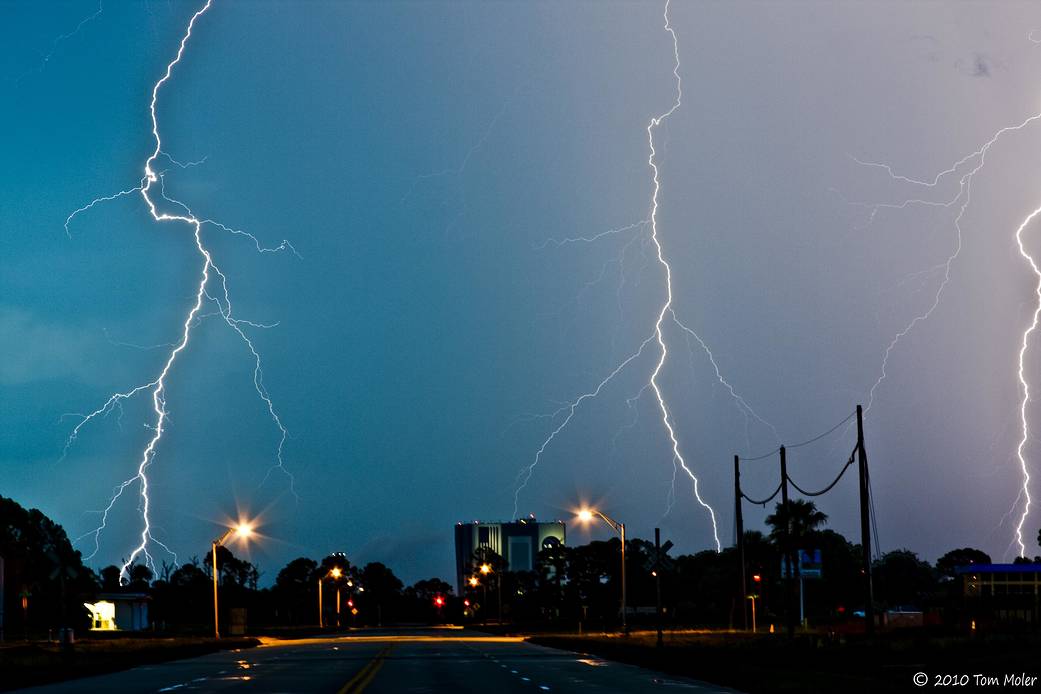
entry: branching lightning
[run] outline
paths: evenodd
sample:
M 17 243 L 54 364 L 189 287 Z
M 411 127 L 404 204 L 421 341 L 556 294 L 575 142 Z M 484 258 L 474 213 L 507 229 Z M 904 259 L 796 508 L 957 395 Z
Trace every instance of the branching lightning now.
M 50 48 L 46 54 L 42 56 L 38 65 L 34 68 L 21 75 L 15 82 L 20 82 L 32 73 L 40 73 L 44 71 L 62 43 L 74 37 L 88 24 L 99 17 L 103 14 L 103 6 L 101 0 L 97 3 L 97 9 L 89 15 L 80 20 L 76 26 L 71 30 L 58 36 L 52 40 Z
M 154 569 L 155 563 L 149 551 L 149 543 L 154 543 L 176 557 L 153 533 L 150 512 L 148 469 L 154 460 L 169 417 L 166 400 L 166 381 L 178 357 L 188 346 L 192 330 L 206 314 L 201 311 L 207 302 L 215 304 L 216 312 L 247 346 L 254 360 L 253 383 L 280 435 L 275 462 L 264 479 L 277 469 L 288 477 L 292 490 L 295 482 L 283 463 L 283 450 L 288 434 L 264 385 L 261 358 L 242 326 L 261 328 L 270 326 L 234 317 L 226 274 L 221 271 L 203 242 L 202 229 L 207 224 L 233 234 L 249 237 L 260 253 L 287 250 L 297 253 L 288 240 L 273 248 L 263 247 L 255 236 L 208 219 L 199 219 L 185 203 L 167 197 L 163 188 L 163 173 L 154 168 L 158 159 L 164 157 L 183 169 L 202 162 L 178 162 L 163 151 L 157 115 L 158 94 L 182 58 L 196 23 L 210 8 L 213 0 L 208 1 L 191 17 L 174 58 L 167 66 L 164 74 L 153 86 L 150 104 L 151 129 L 156 146 L 144 164 L 144 174 L 138 186 L 96 199 L 73 212 L 65 221 L 66 234 L 75 217 L 100 203 L 114 200 L 139 191 L 153 219 L 158 223 L 169 222 L 185 224 L 191 228 L 195 246 L 201 258 L 201 273 L 192 304 L 180 329 L 180 337 L 173 343 L 157 377 L 147 383 L 113 394 L 97 409 L 81 418 L 68 437 L 63 453 L 64 457 L 84 426 L 139 394 L 148 391 L 151 395 L 154 422 L 148 426 L 152 433 L 140 456 L 135 474 L 116 486 L 107 506 L 100 512 L 101 520 L 97 528 L 82 537 L 93 537 L 94 549 L 87 559 L 98 553 L 100 536 L 107 526 L 110 513 L 127 488 L 137 483 L 142 526 L 139 541 L 122 565 L 121 577 L 125 579 L 130 566 L 140 557 Z M 179 212 L 160 211 L 154 192 L 158 183 L 159 199 L 177 206 Z M 209 289 L 214 275 L 215 292 Z
M 1023 538 L 1023 527 L 1029 514 L 1032 499 L 1029 492 L 1030 476 L 1023 451 L 1030 437 L 1027 416 L 1027 407 L 1030 397 L 1029 384 L 1024 375 L 1024 359 L 1028 346 L 1030 336 L 1038 326 L 1041 309 L 1041 272 L 1034 258 L 1025 249 L 1022 238 L 1022 234 L 1025 228 L 1041 211 L 1040 206 L 1028 215 L 1018 228 L 1015 235 L 1020 254 L 1029 264 L 1038 281 L 1035 292 L 1038 302 L 1033 313 L 1032 322 L 1022 336 L 1022 342 L 1018 357 L 1018 376 L 1022 389 L 1022 397 L 1020 409 L 1020 417 L 1022 429 L 1022 436 L 1017 447 L 1017 455 L 1023 476 L 1022 495 L 1025 500 L 1023 510 L 1015 531 L 1016 541 L 1019 547 L 1019 556 L 1026 556 L 1026 549 Z
M 882 209 L 903 209 L 915 205 L 949 208 L 957 206 L 958 212 L 954 220 L 956 235 L 955 248 L 943 263 L 926 272 L 943 268 L 943 277 L 927 310 L 918 314 L 890 340 L 884 352 L 879 376 L 870 389 L 865 414 L 870 410 L 874 402 L 876 391 L 887 377 L 888 360 L 897 344 L 920 323 L 928 319 L 939 305 L 951 277 L 952 264 L 960 255 L 963 245 L 962 219 L 971 201 L 971 191 L 974 176 L 985 167 L 987 154 L 994 144 L 1007 133 L 1019 131 L 1041 118 L 1040 112 L 1027 118 L 1017 125 L 1007 126 L 1000 129 L 978 149 L 962 158 L 930 180 L 918 179 L 898 174 L 887 164 L 854 159 L 859 165 L 883 169 L 891 180 L 932 190 L 947 176 L 956 174 L 968 164 L 968 169 L 958 180 L 958 191 L 956 196 L 946 202 L 916 198 L 907 199 L 899 203 L 854 203 L 871 209 L 870 220 Z M 1029 384 L 1024 373 L 1024 359 L 1031 335 L 1037 328 L 1041 311 L 1041 271 L 1033 258 L 1026 250 L 1022 241 L 1022 234 L 1026 226 L 1041 212 L 1039 208 L 1029 214 L 1016 230 L 1015 239 L 1020 253 L 1038 278 L 1037 295 L 1039 303 L 1035 309 L 1031 325 L 1024 331 L 1018 357 L 1018 377 L 1022 392 L 1020 403 L 1021 438 L 1017 447 L 1017 454 L 1022 474 L 1022 484 L 1014 504 L 1024 499 L 1023 510 L 1015 531 L 1015 541 L 1018 545 L 1020 557 L 1026 552 L 1022 531 L 1030 510 L 1032 500 L 1029 491 L 1030 475 L 1023 451 L 1030 437 L 1027 408 L 1030 397 Z
M 675 493 L 676 476 L 681 468 L 691 480 L 695 499 L 708 512 L 717 551 L 721 549 L 715 511 L 699 492 L 699 480 L 683 456 L 667 403 L 659 379 L 669 355 L 664 323 L 668 320 L 694 339 L 709 358 L 718 381 L 724 386 L 747 417 L 751 416 L 777 433 L 775 428 L 755 412 L 724 377 L 707 343 L 691 328 L 680 321 L 673 306 L 672 269 L 665 255 L 658 232 L 658 215 L 661 184 L 654 134 L 660 125 L 682 106 L 682 91 L 678 39 L 669 17 L 669 0 L 664 7 L 664 29 L 671 36 L 674 58 L 673 73 L 676 87 L 675 100 L 667 111 L 650 119 L 647 127 L 648 163 L 652 176 L 652 190 L 650 212 L 646 219 L 592 235 L 548 240 L 536 247 L 542 249 L 549 245 L 560 246 L 579 243 L 588 243 L 649 227 L 648 239 L 655 251 L 655 258 L 664 273 L 665 299 L 657 310 L 652 332 L 626 357 L 591 390 L 566 403 L 548 416 L 553 422 L 563 414 L 562 419 L 537 449 L 533 461 L 520 472 L 514 498 L 514 518 L 519 510 L 519 495 L 527 485 L 548 447 L 573 419 L 579 406 L 586 400 L 596 398 L 609 383 L 633 362 L 638 360 L 652 343 L 658 345 L 657 358 L 646 382 L 636 395 L 625 399 L 630 410 L 647 389 L 654 392 L 661 421 L 669 440 L 673 465 L 672 485 L 667 497 L 667 509 L 671 509 Z
M 676 82 L 676 100 L 668 110 L 650 121 L 647 127 L 649 152 L 648 163 L 653 173 L 653 189 L 651 207 L 651 237 L 657 253 L 657 257 L 665 272 L 666 300 L 659 311 L 655 326 L 655 336 L 661 352 L 650 378 L 650 383 L 658 402 L 662 417 L 662 421 L 671 442 L 674 468 L 677 463 L 692 480 L 694 495 L 698 503 L 709 512 L 717 551 L 721 548 L 715 511 L 700 495 L 698 478 L 688 466 L 680 450 L 679 443 L 670 419 L 668 407 L 658 381 L 658 377 L 667 359 L 668 351 L 662 328 L 666 313 L 671 312 L 673 301 L 672 276 L 671 267 L 665 257 L 658 234 L 657 223 L 660 186 L 659 169 L 655 159 L 656 153 L 654 134 L 656 128 L 682 106 L 682 79 L 679 74 L 680 62 L 677 36 L 670 23 L 668 14 L 669 4 L 667 0 L 664 12 L 665 30 L 670 34 L 673 44 L 675 61 L 673 71 Z

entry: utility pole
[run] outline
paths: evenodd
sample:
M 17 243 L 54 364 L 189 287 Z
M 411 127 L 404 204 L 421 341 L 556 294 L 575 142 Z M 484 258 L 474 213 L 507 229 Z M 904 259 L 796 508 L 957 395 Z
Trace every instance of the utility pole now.
M 794 582 L 795 560 L 791 534 L 792 528 L 792 520 L 789 507 L 788 480 L 786 461 L 786 448 L 782 445 L 779 450 L 780 456 L 782 503 L 783 518 L 785 522 L 784 537 L 786 546 L 783 551 L 784 561 L 786 565 L 785 579 L 785 613 L 788 636 L 793 638 L 795 629 L 794 598 L 794 592 L 795 586 Z
M 323 616 L 322 593 L 322 578 L 321 576 L 317 579 L 318 601 L 318 625 L 320 629 L 324 627 Z
M 217 551 L 218 541 L 212 542 L 212 566 L 213 588 L 214 622 L 214 635 L 216 639 L 220 639 L 219 622 L 218 597 L 218 579 L 217 556 Z
M 661 594 L 661 578 L 662 562 L 660 536 L 660 528 L 655 527 L 655 568 L 654 572 L 656 592 L 657 639 L 656 646 L 660 649 L 663 645 L 662 613 Z
M 622 605 L 622 622 L 623 634 L 626 636 L 630 635 L 627 621 L 627 606 L 626 583 L 626 560 L 625 556 L 626 542 L 625 523 L 618 523 L 621 542 L 621 589 L 622 595 L 621 599 Z
M 875 626 L 875 617 L 871 568 L 871 537 L 870 514 L 870 498 L 867 461 L 864 440 L 863 418 L 862 407 L 858 404 L 856 409 L 857 429 L 857 446 L 859 481 L 859 487 L 864 583 L 866 604 L 865 609 L 866 633 L 870 636 L 874 636 Z
M 740 483 L 739 456 L 734 454 L 735 511 L 736 541 L 740 566 L 740 589 L 739 600 L 742 607 L 743 625 L 746 631 L 748 628 L 748 613 L 746 605 L 747 595 L 745 549 L 743 525 L 741 488 Z

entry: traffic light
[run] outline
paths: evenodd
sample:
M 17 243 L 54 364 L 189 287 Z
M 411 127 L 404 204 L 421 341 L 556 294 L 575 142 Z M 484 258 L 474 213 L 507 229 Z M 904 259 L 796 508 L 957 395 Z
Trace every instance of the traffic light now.
M 434 597 L 434 603 L 436 607 L 440 608 L 444 606 L 445 601 L 444 596 L 438 595 Z
M 469 607 L 470 605 L 470 600 L 468 599 L 464 599 L 463 603 L 465 607 Z
M 761 575 L 757 574 L 754 574 L 752 578 L 753 578 L 754 583 L 758 584 L 761 583 L 762 579 Z
M 354 604 L 353 599 L 348 599 L 347 603 L 348 607 L 354 608 Z

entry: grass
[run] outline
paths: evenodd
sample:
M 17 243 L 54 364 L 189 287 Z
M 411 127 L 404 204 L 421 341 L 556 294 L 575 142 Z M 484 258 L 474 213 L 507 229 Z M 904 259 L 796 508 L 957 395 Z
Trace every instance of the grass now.
M 157 637 L 138 638 L 119 637 L 78 641 L 72 649 L 63 649 L 59 644 L 47 642 L 9 643 L 0 648 L 0 691 L 117 671 L 141 665 L 199 656 L 219 651 L 254 647 L 260 642 L 252 638 L 225 638 L 218 640 L 212 638 L 190 637 L 165 638 Z
M 663 648 L 657 648 L 655 632 L 637 632 L 626 638 L 616 635 L 542 635 L 529 638 L 534 643 L 595 655 L 734 688 L 754 694 L 790 694 L 805 692 L 840 692 L 847 694 L 916 690 L 911 678 L 920 671 L 930 675 L 1023 673 L 1041 675 L 1041 635 L 996 635 L 971 637 L 930 633 L 919 630 L 882 634 L 872 642 L 862 637 L 833 638 L 825 634 L 800 634 L 791 640 L 780 634 L 769 635 L 717 632 L 677 632 L 665 635 Z

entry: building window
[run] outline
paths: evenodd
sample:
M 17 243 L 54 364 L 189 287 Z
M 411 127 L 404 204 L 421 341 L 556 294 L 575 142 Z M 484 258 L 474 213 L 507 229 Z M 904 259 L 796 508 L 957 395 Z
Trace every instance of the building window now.
M 509 571 L 533 571 L 532 552 L 533 538 L 525 537 L 511 537 L 509 540 Z

